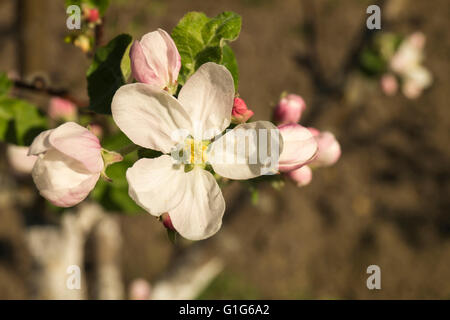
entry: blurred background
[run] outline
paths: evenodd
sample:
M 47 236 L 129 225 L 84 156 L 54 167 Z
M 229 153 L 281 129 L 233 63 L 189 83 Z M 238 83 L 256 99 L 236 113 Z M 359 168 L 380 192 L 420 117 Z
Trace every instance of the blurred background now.
M 168 1 L 114 0 L 105 14 L 103 38 L 107 41 L 120 33 L 129 33 L 136 39 L 159 27 L 170 31 L 187 11 L 202 11 L 212 17 L 228 9 L 242 15 L 243 23 L 239 39 L 232 43 L 240 69 L 239 94 L 255 112 L 255 120 L 269 119 L 282 91 L 300 94 L 308 105 L 300 124 L 334 132 L 342 146 L 342 156 L 335 166 L 316 171 L 312 183 L 302 189 L 289 182 L 281 191 L 262 185 L 257 204 L 252 204 L 250 193 L 242 185 L 232 184 L 223 190 L 227 204 L 223 227 L 213 238 L 195 243 L 182 240 L 171 243 L 162 224 L 147 213 L 119 214 L 117 208 L 105 209 L 88 201 L 72 209 L 61 212 L 49 207 L 39 196 L 29 176 L 14 173 L 6 156 L 6 145 L 1 145 L 0 176 L 0 299 L 60 298 L 93 299 L 117 298 L 286 299 L 450 299 L 450 160 L 449 57 L 450 51 L 449 20 L 450 6 L 447 0 L 421 1 L 403 0 L 375 1 L 354 0 L 286 1 L 264 0 Z M 90 62 L 84 53 L 63 40 L 67 36 L 65 2 L 56 0 L 1 0 L 0 5 L 0 69 L 24 81 L 40 77 L 51 87 L 67 90 L 81 101 L 87 101 L 85 74 Z M 378 79 L 365 76 L 359 70 L 359 53 L 370 43 L 372 35 L 366 28 L 366 6 L 376 3 L 381 7 L 382 31 L 406 35 L 420 30 L 426 37 L 424 65 L 433 73 L 433 84 L 418 99 L 407 99 L 404 95 L 386 96 L 381 90 Z M 68 290 L 65 285 L 67 265 L 80 264 L 83 280 L 81 290 Z M 366 268 L 373 264 L 381 267 L 381 290 L 368 290 Z M 18 90 L 14 93 L 42 105 L 47 105 L 49 96 L 32 90 Z

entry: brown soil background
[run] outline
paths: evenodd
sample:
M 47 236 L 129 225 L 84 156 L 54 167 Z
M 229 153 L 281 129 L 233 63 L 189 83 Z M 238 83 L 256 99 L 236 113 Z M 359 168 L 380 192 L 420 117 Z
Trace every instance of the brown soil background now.
M 450 299 L 450 147 L 449 70 L 450 39 L 449 34 L 449 2 L 445 0 L 426 1 L 394 0 L 382 2 L 382 30 L 407 34 L 420 29 L 427 35 L 425 64 L 434 75 L 434 85 L 418 99 L 411 101 L 399 94 L 394 97 L 385 97 L 376 82 L 362 77 L 354 70 L 353 51 L 365 33 L 366 9 L 370 1 L 342 0 L 302 1 L 293 0 L 163 1 L 113 1 L 106 15 L 105 40 L 119 33 L 130 33 L 136 38 L 159 27 L 170 31 L 187 11 L 204 11 L 209 17 L 229 9 L 243 16 L 243 25 L 240 37 L 233 45 L 240 69 L 239 94 L 256 113 L 256 119 L 268 119 L 281 91 L 296 92 L 305 98 L 308 109 L 301 123 L 334 132 L 341 143 L 343 156 L 335 166 L 315 172 L 313 182 L 301 190 L 288 183 L 281 193 L 264 186 L 259 205 L 253 206 L 248 195 L 238 185 L 226 189 L 227 211 L 223 229 L 212 239 L 195 244 L 224 257 L 227 263 L 225 272 L 203 296 L 208 298 L 345 299 L 417 299 Z M 62 41 L 66 33 L 64 1 L 34 1 L 34 10 L 17 17 L 16 0 L 5 0 L 0 3 L 0 70 L 16 70 L 26 77 L 43 73 L 54 86 L 66 88 L 87 100 L 85 73 L 89 60 L 78 50 Z M 29 297 L 28 274 L 32 267 L 23 237 L 23 231 L 30 222 L 58 222 L 58 218 L 35 211 L 25 220 L 20 202 L 36 195 L 34 188 L 6 190 L 2 187 L 0 201 L 0 298 L 25 298 Z M 122 216 L 121 222 L 125 239 L 123 254 L 123 278 L 126 283 L 139 276 L 153 281 L 164 271 L 177 253 L 190 247 L 186 242 L 175 247 L 168 241 L 161 225 L 149 215 Z M 366 267 L 372 264 L 380 265 L 382 273 L 382 289 L 370 291 L 366 287 Z M 309 21 L 316 32 L 313 44 L 301 34 L 302 26 Z M 0 169 L 2 180 L 12 180 L 2 154 Z M 322 85 L 324 81 L 338 86 L 343 94 L 335 94 Z M 312 50 L 313 60 L 301 64 L 299 57 Z

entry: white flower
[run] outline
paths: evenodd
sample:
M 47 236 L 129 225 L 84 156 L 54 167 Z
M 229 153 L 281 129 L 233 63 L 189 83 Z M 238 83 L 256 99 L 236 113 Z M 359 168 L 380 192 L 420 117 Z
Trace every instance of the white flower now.
M 140 159 L 126 172 L 129 185 L 129 196 L 151 214 L 158 216 L 168 211 L 174 228 L 184 237 L 193 240 L 205 239 L 216 233 L 220 228 L 225 208 L 225 202 L 220 189 L 213 175 L 204 168 L 208 162 L 217 174 L 232 179 L 248 179 L 261 175 L 268 166 L 277 166 L 278 156 L 281 150 L 281 141 L 278 130 L 269 122 L 261 121 L 243 124 L 219 138 L 216 137 L 230 125 L 235 90 L 231 74 L 225 67 L 212 63 L 206 63 L 199 68 L 195 74 L 191 76 L 181 90 L 177 99 L 158 87 L 140 83 L 125 85 L 116 92 L 112 102 L 112 115 L 117 125 L 134 143 L 143 147 L 158 150 L 166 154 L 154 159 Z M 187 166 L 174 160 L 168 153 L 179 154 L 173 150 L 184 151 L 194 151 L 189 158 L 191 164 Z M 270 130 L 271 136 L 265 141 L 252 132 Z M 255 153 L 259 153 L 263 148 L 267 153 L 267 157 L 261 160 L 259 156 L 253 163 Z M 237 151 L 243 140 L 247 142 L 245 152 Z M 264 162 L 276 157 L 272 164 Z
M 37 160 L 32 171 L 32 176 L 35 183 L 40 192 L 40 194 L 56 206 L 65 207 L 74 206 L 86 198 L 97 182 L 104 167 L 104 164 L 101 153 L 101 146 L 97 137 L 85 128 L 73 122 L 67 122 L 57 128 L 45 131 L 39 134 L 34 140 L 29 149 L 28 154 L 38 156 Z

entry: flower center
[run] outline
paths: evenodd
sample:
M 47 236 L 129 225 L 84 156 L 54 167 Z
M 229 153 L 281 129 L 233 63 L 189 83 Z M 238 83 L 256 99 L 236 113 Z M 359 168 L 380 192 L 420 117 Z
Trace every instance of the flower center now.
M 200 165 L 205 166 L 207 159 L 207 149 L 210 142 L 209 141 L 195 140 L 191 138 L 187 138 L 184 145 L 183 152 L 185 156 L 184 160 L 191 165 Z

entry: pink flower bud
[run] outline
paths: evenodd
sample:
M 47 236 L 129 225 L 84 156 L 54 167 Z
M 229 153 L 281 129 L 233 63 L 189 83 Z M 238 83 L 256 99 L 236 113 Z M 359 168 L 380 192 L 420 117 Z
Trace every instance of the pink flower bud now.
M 340 145 L 333 134 L 327 131 L 323 132 L 319 132 L 318 130 L 313 128 L 309 128 L 311 133 L 313 134 L 317 142 L 318 147 L 318 151 L 316 156 L 311 163 L 311 165 L 319 167 L 324 166 L 329 166 L 335 164 L 339 158 L 341 154 L 341 150 Z
M 161 217 L 163 225 L 168 229 L 174 231 L 175 231 L 175 229 L 173 225 L 170 217 L 168 213 L 164 213 Z
M 254 112 L 248 109 L 246 104 L 243 99 L 236 97 L 234 101 L 232 112 L 232 122 L 235 123 L 245 123 L 250 118 L 254 115 Z
M 169 91 L 171 93 L 176 92 L 178 74 L 181 67 L 181 58 L 176 46 L 169 34 L 161 29 L 148 33 L 142 37 L 140 41 L 135 41 L 130 50 L 131 67 L 133 76 L 137 81 L 150 84 Z
M 298 95 L 293 94 L 289 94 L 281 99 L 276 107 L 274 111 L 274 120 L 281 124 L 292 123 L 297 123 L 300 119 L 302 114 L 306 107 L 304 100 Z
M 7 156 L 9 163 L 11 167 L 16 173 L 21 174 L 27 174 L 31 173 L 33 167 L 38 157 L 32 155 L 28 156 L 28 152 L 29 148 L 28 147 L 12 145 L 8 145 L 7 150 Z
M 386 95 L 390 96 L 395 95 L 398 90 L 398 82 L 395 76 L 391 74 L 386 74 L 382 76 L 381 81 L 381 86 L 382 90 Z
M 68 100 L 58 97 L 54 97 L 50 99 L 48 111 L 50 117 L 55 120 L 74 121 L 77 116 L 77 108 L 75 104 Z
M 317 151 L 317 143 L 311 132 L 306 128 L 298 124 L 286 124 L 277 127 L 279 130 L 283 139 L 283 149 L 280 155 L 278 166 L 278 170 L 282 172 L 286 172 L 294 170 L 304 165 L 313 159 Z
M 149 300 L 151 295 L 151 286 L 147 280 L 140 278 L 133 280 L 129 288 L 129 299 L 132 300 Z
M 92 8 L 94 9 L 89 9 L 88 12 L 87 20 L 90 22 L 95 23 L 99 20 L 100 15 L 99 14 L 99 10 L 96 8 Z
M 35 183 L 40 192 L 40 194 L 56 206 L 65 207 L 74 206 L 86 198 L 89 193 L 94 187 L 104 167 L 101 151 L 101 146 L 97 137 L 85 128 L 73 122 L 68 122 L 54 129 L 44 131 L 35 138 L 29 149 L 29 155 L 35 155 L 39 156 L 32 170 L 32 176 Z
M 296 183 L 297 186 L 300 187 L 308 185 L 311 182 L 312 178 L 312 171 L 310 167 L 306 165 L 286 173 L 286 176 Z

